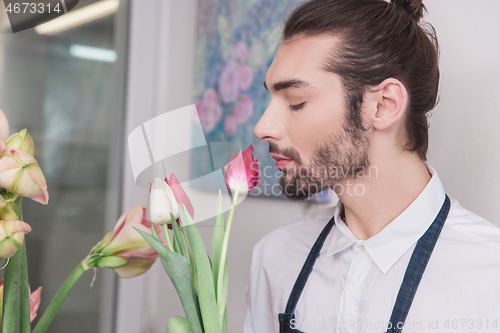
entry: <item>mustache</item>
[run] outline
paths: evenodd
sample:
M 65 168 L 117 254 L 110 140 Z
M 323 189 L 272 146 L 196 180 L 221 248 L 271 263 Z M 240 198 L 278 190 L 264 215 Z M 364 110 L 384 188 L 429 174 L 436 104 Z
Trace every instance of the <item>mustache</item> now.
M 299 154 L 298 151 L 292 148 L 288 148 L 280 149 L 277 144 L 269 142 L 269 153 L 273 153 L 278 154 L 293 160 L 299 164 L 301 166 L 302 162 Z

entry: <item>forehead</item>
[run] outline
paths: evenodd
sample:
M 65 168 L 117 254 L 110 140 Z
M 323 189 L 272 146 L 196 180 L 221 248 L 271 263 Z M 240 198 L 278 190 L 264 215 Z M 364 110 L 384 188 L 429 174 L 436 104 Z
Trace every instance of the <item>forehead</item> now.
M 299 78 L 303 80 L 312 81 L 318 80 L 325 75 L 332 75 L 324 69 L 326 61 L 335 51 L 337 41 L 335 37 L 329 36 L 316 36 L 314 37 L 295 37 L 290 41 L 284 42 L 279 46 L 274 59 L 266 75 L 266 84 L 270 89 L 273 83 L 280 81 Z

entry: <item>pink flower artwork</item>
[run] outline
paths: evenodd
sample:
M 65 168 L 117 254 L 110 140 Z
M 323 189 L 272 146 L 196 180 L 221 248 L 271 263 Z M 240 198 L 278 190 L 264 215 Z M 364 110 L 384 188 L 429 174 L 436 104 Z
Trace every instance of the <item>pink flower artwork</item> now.
M 250 86 L 253 80 L 253 74 L 254 72 L 251 66 L 247 65 L 245 65 L 240 67 L 239 72 L 239 80 L 238 85 L 239 83 L 239 87 L 242 91 L 246 91 Z
M 251 116 L 253 112 L 253 102 L 251 98 L 247 95 L 246 94 L 242 95 L 237 104 L 235 110 L 235 115 L 236 119 L 239 123 L 243 123 L 247 121 Z
M 224 103 L 230 103 L 235 101 L 238 95 L 239 75 L 239 66 L 233 61 L 228 61 L 224 66 L 219 77 L 218 82 L 218 88 L 219 94 L 221 98 Z
M 217 125 L 220 121 L 222 116 L 222 110 L 220 104 L 220 100 L 214 88 L 210 88 L 205 91 L 203 100 L 197 99 L 195 103 L 196 108 L 203 128 L 207 133 L 212 131 Z
M 228 134 L 229 136 L 233 136 L 237 129 L 238 125 L 238 120 L 235 115 L 230 115 L 226 116 L 224 124 L 224 129 L 227 135 Z
M 243 41 L 239 41 L 235 46 L 233 50 L 233 56 L 237 61 L 241 62 L 246 60 L 248 56 L 248 50 L 246 45 Z

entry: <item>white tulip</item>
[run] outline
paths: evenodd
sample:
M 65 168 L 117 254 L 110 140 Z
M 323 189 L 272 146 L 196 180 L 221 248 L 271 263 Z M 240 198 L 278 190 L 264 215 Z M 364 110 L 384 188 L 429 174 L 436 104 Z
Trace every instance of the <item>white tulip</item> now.
M 151 221 L 156 224 L 172 223 L 170 214 L 171 212 L 176 220 L 179 216 L 179 212 L 177 207 L 177 203 L 174 195 L 169 185 L 163 180 L 157 177 L 151 189 L 150 202 L 150 211 Z

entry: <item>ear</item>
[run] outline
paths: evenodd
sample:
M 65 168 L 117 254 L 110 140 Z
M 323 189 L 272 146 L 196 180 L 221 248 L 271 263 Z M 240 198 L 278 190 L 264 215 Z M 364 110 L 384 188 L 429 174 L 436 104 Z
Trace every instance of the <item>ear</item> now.
M 384 130 L 390 127 L 397 122 L 404 115 L 408 100 L 407 91 L 403 84 L 398 79 L 390 78 L 385 80 L 372 91 L 367 94 L 367 101 L 369 104 L 367 119 L 374 128 L 378 130 Z

